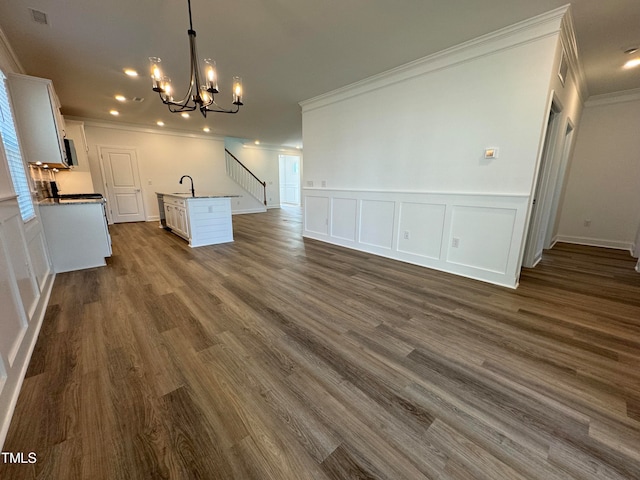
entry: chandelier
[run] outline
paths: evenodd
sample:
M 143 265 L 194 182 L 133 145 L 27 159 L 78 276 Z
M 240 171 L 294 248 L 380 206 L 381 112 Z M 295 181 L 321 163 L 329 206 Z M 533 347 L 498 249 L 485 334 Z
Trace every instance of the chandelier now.
M 220 106 L 215 102 L 214 95 L 218 93 L 216 62 L 209 58 L 205 59 L 204 78 L 206 82 L 202 83 L 199 69 L 195 37 L 196 33 L 192 24 L 191 0 L 188 0 L 189 22 L 190 27 L 188 32 L 190 51 L 190 83 L 186 94 L 182 100 L 178 101 L 174 100 L 170 78 L 163 75 L 161 68 L 161 59 L 157 57 L 149 57 L 153 90 L 158 93 L 163 103 L 168 106 L 169 111 L 173 113 L 188 112 L 198 109 L 204 117 L 210 112 L 236 114 L 242 104 L 242 79 L 234 75 L 232 87 L 232 103 L 235 107 L 230 109 L 226 109 Z

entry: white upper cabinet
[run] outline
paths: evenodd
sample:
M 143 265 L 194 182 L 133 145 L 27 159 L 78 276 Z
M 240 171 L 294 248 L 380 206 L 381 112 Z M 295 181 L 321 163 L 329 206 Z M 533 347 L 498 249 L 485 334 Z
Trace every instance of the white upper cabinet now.
M 16 74 L 9 74 L 7 80 L 18 133 L 24 157 L 30 163 L 42 162 L 44 164 L 67 165 L 64 143 L 65 131 L 63 118 L 60 112 L 60 106 L 51 81 L 46 79 Z

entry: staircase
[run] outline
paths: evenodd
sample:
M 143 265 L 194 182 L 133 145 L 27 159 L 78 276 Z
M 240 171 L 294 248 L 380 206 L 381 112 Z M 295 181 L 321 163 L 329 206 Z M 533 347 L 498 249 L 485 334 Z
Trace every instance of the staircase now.
M 225 147 L 225 153 L 226 169 L 227 175 L 250 194 L 257 200 L 267 206 L 266 191 L 266 182 L 260 180 L 239 160 L 228 150 Z

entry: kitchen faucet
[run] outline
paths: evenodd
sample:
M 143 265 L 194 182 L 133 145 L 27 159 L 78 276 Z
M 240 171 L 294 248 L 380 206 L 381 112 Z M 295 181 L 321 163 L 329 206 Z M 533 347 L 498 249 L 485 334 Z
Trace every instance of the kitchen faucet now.
M 184 175 L 180 178 L 179 183 L 181 184 L 183 183 L 183 179 L 185 178 L 189 178 L 191 181 L 191 191 L 192 197 L 195 197 L 195 192 L 194 188 L 193 181 L 192 177 L 188 175 Z

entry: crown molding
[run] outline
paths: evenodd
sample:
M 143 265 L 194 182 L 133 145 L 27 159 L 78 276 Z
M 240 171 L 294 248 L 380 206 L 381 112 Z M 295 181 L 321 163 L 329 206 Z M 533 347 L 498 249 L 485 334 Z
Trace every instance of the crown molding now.
M 155 128 L 151 127 L 144 127 L 139 125 L 123 123 L 118 123 L 72 116 L 64 116 L 65 120 L 69 120 L 73 121 L 82 122 L 87 126 L 111 129 L 125 131 L 142 133 L 166 135 L 181 137 L 218 141 L 224 141 L 224 136 L 212 134 L 199 134 L 191 132 L 182 131 L 167 129 L 163 127 L 159 127 Z
M 640 101 L 640 88 L 621 91 L 598 95 L 590 96 L 585 105 L 585 107 L 589 107 L 606 105 L 636 101 Z
M 562 20 L 569 8 L 569 4 L 556 9 L 455 46 L 346 86 L 298 103 L 302 108 L 303 113 L 335 103 L 422 75 L 487 56 L 503 50 L 534 41 L 560 32 L 562 27 Z
M 566 5 L 566 11 L 562 18 L 562 26 L 560 36 L 564 51 L 572 73 L 574 77 L 579 96 L 584 104 L 589 97 L 586 77 L 579 54 L 578 46 L 575 34 L 574 25 L 570 5 Z
M 0 27 L 0 68 L 2 68 L 4 74 L 11 73 L 24 73 L 25 71 L 17 56 L 11 46 L 3 30 Z

